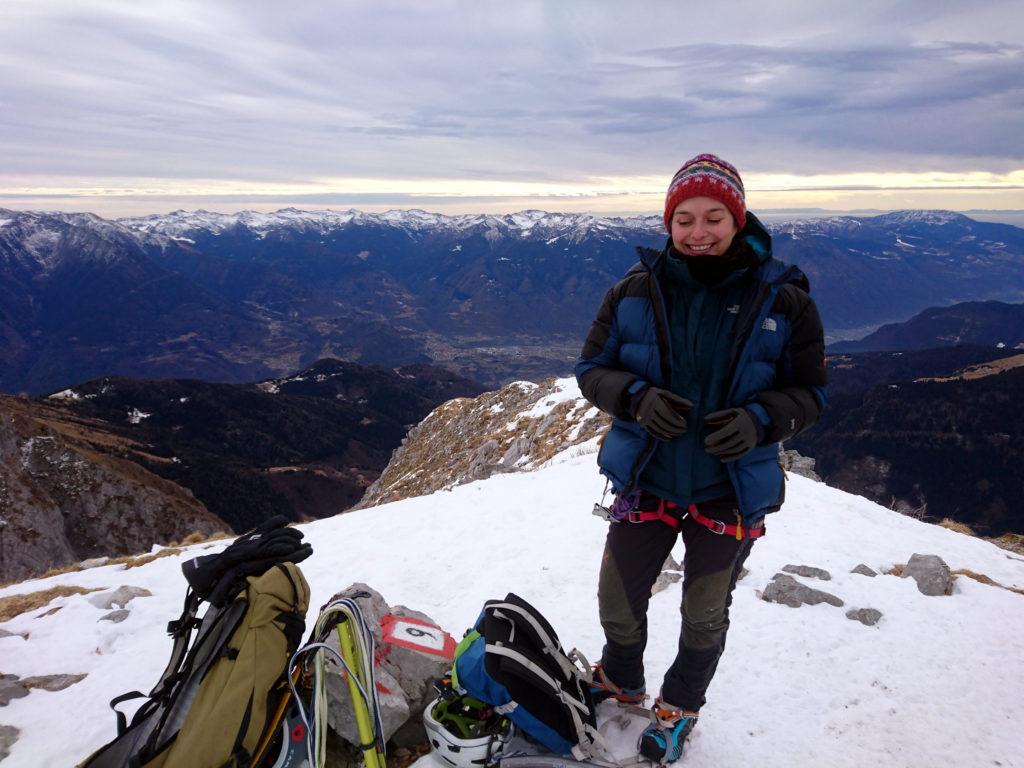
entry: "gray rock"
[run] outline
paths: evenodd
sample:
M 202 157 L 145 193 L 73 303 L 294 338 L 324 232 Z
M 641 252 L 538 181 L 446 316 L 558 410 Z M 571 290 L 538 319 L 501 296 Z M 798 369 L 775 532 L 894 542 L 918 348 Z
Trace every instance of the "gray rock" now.
M 19 633 L 11 632 L 7 630 L 0 628 L 0 638 L 11 637 L 20 637 L 27 640 L 28 638 L 28 633 L 24 632 Z
M 800 475 L 816 481 L 821 482 L 821 478 L 815 471 L 815 466 L 816 460 L 811 457 L 804 457 L 794 450 L 784 450 L 780 443 L 780 462 L 785 471 Z
M 28 695 L 29 691 L 15 675 L 0 675 L 0 706 L 6 706 L 11 700 L 24 697 Z
M 451 653 L 455 641 L 425 614 L 402 606 L 390 607 L 381 595 L 365 584 L 357 583 L 332 598 L 348 597 L 356 602 L 375 639 L 378 660 L 376 671 L 385 739 L 390 739 L 398 747 L 414 746 L 426 740 L 420 714 L 433 696 L 432 682 L 451 669 Z M 328 675 L 328 694 L 331 728 L 346 741 L 353 744 L 359 743 L 347 684 L 339 675 Z M 332 633 L 327 643 L 337 649 L 337 633 Z
M 340 673 L 340 665 L 334 670 L 329 662 L 326 683 L 329 727 L 347 742 L 354 745 L 360 743 L 347 682 Z M 409 702 L 399 684 L 389 672 L 378 666 L 375 672 L 385 739 L 390 739 L 395 732 L 410 719 L 410 711 Z M 338 651 L 337 633 L 332 632 L 326 644 Z
M 22 679 L 19 683 L 29 689 L 39 689 L 54 692 L 63 690 L 85 679 L 88 674 L 56 674 L 52 675 L 35 676 Z
M 746 567 L 741 567 L 740 572 L 737 578 L 737 582 L 741 580 L 748 576 L 750 572 Z
M 924 555 L 915 553 L 904 568 L 901 577 L 914 579 L 920 592 L 929 596 L 943 596 L 952 594 L 953 579 L 948 565 L 939 557 L 935 555 Z
M 88 599 L 91 604 L 98 608 L 108 610 L 114 607 L 123 608 L 136 597 L 140 597 L 153 596 L 149 590 L 134 586 L 124 585 L 114 590 L 91 595 Z
M 0 762 L 10 755 L 10 748 L 17 740 L 20 734 L 20 730 L 12 726 L 4 725 L 0 725 Z
M 419 651 L 385 641 L 385 648 L 390 651 L 383 655 L 381 666 L 389 671 L 398 681 L 410 701 L 410 710 L 415 719 L 416 726 L 422 729 L 422 722 L 418 716 L 435 695 L 433 682 L 447 673 L 452 664 L 452 657 L 444 654 L 446 646 L 454 650 L 454 640 L 443 630 L 429 628 L 437 625 L 428 615 L 401 606 L 392 608 L 392 615 L 399 619 L 413 619 L 425 623 L 429 627 L 408 626 L 402 621 L 395 622 L 395 632 L 399 634 L 403 626 L 419 635 L 418 640 L 425 640 L 441 647 L 436 649 L 441 655 Z M 420 730 L 420 738 L 410 743 L 395 743 L 401 747 L 410 747 L 425 741 L 425 732 Z M 426 632 L 437 640 L 431 641 Z
M 120 623 L 126 620 L 131 612 L 127 609 L 117 609 L 106 614 L 99 618 L 98 621 L 108 621 L 114 623 Z
M 829 572 L 823 569 L 805 565 L 794 565 L 788 564 L 782 568 L 784 572 L 810 578 L 816 578 L 822 580 L 831 580 L 831 576 Z
M 97 557 L 84 560 L 79 563 L 79 567 L 84 570 L 95 568 L 106 564 L 110 558 L 103 556 L 105 557 Z
M 876 609 L 867 608 L 849 610 L 845 615 L 849 619 L 858 621 L 867 626 L 874 626 L 881 619 L 883 614 Z
M 781 573 L 777 573 L 763 591 L 762 597 L 765 601 L 783 604 L 796 608 L 802 605 L 814 605 L 824 602 L 837 607 L 845 605 L 841 599 L 831 594 L 818 590 L 813 589 L 802 584 L 791 576 Z
M 659 575 L 652 588 L 651 592 L 652 596 L 666 589 L 670 586 L 680 581 L 683 577 L 680 564 L 675 561 L 670 554 L 663 565 L 662 571 Z
M 501 459 L 501 464 L 507 467 L 514 467 L 519 460 L 524 456 L 529 456 L 534 448 L 534 441 L 528 437 L 519 437 L 513 440 Z
M 862 563 L 857 565 L 856 567 L 851 570 L 851 573 L 858 574 L 870 577 L 876 577 L 878 573 L 866 565 Z

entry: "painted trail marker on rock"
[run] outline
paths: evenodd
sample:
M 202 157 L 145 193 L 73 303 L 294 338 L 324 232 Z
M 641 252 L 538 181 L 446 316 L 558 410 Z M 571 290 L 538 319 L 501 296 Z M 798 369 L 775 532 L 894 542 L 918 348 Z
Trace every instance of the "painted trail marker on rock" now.
M 423 620 L 408 616 L 399 616 L 389 613 L 382 618 L 381 625 L 384 643 L 399 646 L 406 649 L 441 657 L 450 661 L 453 657 L 456 643 L 453 637 L 441 628 Z

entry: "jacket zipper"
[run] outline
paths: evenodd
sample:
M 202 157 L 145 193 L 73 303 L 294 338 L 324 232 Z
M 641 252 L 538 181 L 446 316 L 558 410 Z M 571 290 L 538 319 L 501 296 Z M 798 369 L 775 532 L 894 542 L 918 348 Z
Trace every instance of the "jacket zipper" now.
M 664 380 L 664 385 L 666 389 L 671 389 L 671 370 L 672 350 L 671 335 L 667 313 L 667 304 L 655 271 L 645 263 L 653 283 L 655 296 L 660 303 L 662 323 L 658 323 L 658 313 L 654 311 L 656 326 L 656 339 L 660 328 L 665 341 L 669 364 L 667 368 L 664 364 L 665 357 L 659 353 L 659 364 Z M 652 458 L 657 446 L 656 440 L 648 434 L 647 439 L 647 445 L 634 464 L 625 493 L 631 492 L 636 486 L 640 474 Z

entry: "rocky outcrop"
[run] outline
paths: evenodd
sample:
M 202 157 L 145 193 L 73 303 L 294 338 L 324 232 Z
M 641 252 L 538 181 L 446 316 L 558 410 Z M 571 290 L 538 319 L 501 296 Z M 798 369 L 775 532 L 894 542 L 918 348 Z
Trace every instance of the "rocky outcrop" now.
M 63 690 L 85 679 L 88 674 L 57 674 L 34 676 L 23 678 L 9 674 L 0 674 L 0 707 L 6 706 L 11 700 L 28 696 L 32 690 L 42 690 L 54 692 Z
M 913 578 L 922 594 L 930 596 L 947 596 L 952 594 L 953 586 L 953 577 L 948 566 L 940 557 L 933 555 L 914 554 L 903 569 L 901 574 L 901 578 Z
M 497 391 L 485 393 L 473 399 L 461 398 L 444 403 L 410 431 L 378 480 L 372 484 L 356 508 L 362 508 L 413 496 L 424 495 L 463 483 L 486 478 L 495 473 L 537 469 L 557 453 L 589 441 L 607 429 L 611 420 L 581 397 L 574 379 L 557 379 L 538 385 L 531 382 L 514 382 Z
M 841 608 L 844 604 L 841 599 L 829 593 L 808 587 L 799 582 L 791 576 L 781 573 L 777 573 L 763 591 L 762 597 L 765 601 L 783 604 L 795 608 L 804 605 L 815 605 L 823 602 Z
M 20 398 L 1 397 L 0 402 L 0 580 L 17 580 L 40 574 L 53 567 L 64 566 L 94 556 L 146 552 L 155 544 L 178 540 L 196 531 L 206 536 L 226 527 L 186 490 L 155 475 L 135 463 L 89 449 L 89 440 L 114 440 L 112 436 L 97 431 L 86 422 L 75 423 L 61 419 L 53 410 Z
M 883 614 L 876 609 L 870 608 L 851 609 L 846 614 L 846 618 L 857 621 L 867 626 L 874 626 L 881 619 Z
M 788 564 L 782 568 L 784 572 L 797 575 L 808 578 L 816 578 L 822 580 L 831 580 L 831 574 L 826 570 L 812 566 Z
M 124 585 L 114 590 L 91 595 L 87 600 L 95 607 L 108 610 L 116 607 L 123 610 L 135 597 L 149 597 L 153 594 L 147 589 L 128 585 Z
M 807 457 L 802 455 L 795 450 L 787 449 L 783 448 L 780 443 L 780 463 L 785 471 L 791 473 L 803 476 L 816 481 L 820 482 L 821 478 L 815 471 L 816 460 L 811 457 Z
M 16 675 L 0 674 L 0 707 L 6 706 L 11 700 L 26 697 L 29 693 L 28 687 L 23 684 Z
M 682 565 L 675 561 L 670 553 L 662 567 L 662 570 L 652 587 L 651 594 L 653 595 L 663 591 L 673 584 L 677 583 L 683 578 Z
M 17 740 L 20 733 L 19 729 L 12 726 L 4 725 L 0 725 L 0 761 L 9 756 L 10 752 L 10 748 Z

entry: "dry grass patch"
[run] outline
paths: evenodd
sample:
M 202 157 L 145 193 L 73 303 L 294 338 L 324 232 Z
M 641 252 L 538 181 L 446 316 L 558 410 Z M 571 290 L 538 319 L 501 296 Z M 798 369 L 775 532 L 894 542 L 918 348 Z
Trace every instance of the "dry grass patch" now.
M 1024 595 L 1024 589 L 1020 588 L 1010 587 L 1005 586 L 997 582 L 986 575 L 975 572 L 965 568 L 963 568 L 952 571 L 953 576 L 965 576 L 986 585 L 994 586 L 1005 590 Z
M 47 589 L 31 593 L 21 594 L 0 598 L 0 622 L 7 621 L 23 613 L 37 609 L 46 605 L 56 598 L 99 591 L 102 588 L 84 588 L 76 586 L 57 586 Z
M 105 563 L 107 565 L 123 565 L 125 570 L 142 566 L 164 557 L 180 554 L 182 550 L 177 547 L 167 547 L 155 553 L 143 555 L 130 555 L 112 558 Z
M 1002 548 L 1020 554 L 1024 555 L 1024 534 L 1011 533 L 1007 533 L 993 539 L 993 543 Z
M 179 541 L 173 541 L 168 544 L 169 547 L 183 547 L 201 543 L 206 543 L 226 539 L 235 535 L 221 530 L 208 535 L 196 531 L 188 535 Z
M 901 577 L 906 566 L 906 564 L 897 564 L 888 570 L 882 572 L 888 575 L 893 575 L 899 577 Z
M 155 553 L 140 555 L 129 555 L 109 559 L 104 565 L 115 565 L 120 564 L 124 566 L 124 570 L 143 566 L 161 558 L 182 554 L 183 547 L 204 542 L 210 542 L 229 538 L 234 535 L 223 531 L 218 531 L 208 536 L 198 532 L 193 532 L 180 541 L 173 541 L 164 548 Z
M 84 570 L 81 563 L 76 562 L 62 566 L 58 566 L 50 568 L 37 578 L 43 579 L 50 577 Z
M 971 536 L 977 536 L 971 527 L 961 522 L 948 518 L 944 518 L 938 525 L 946 529 Z

